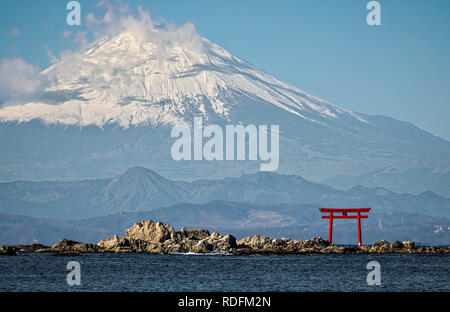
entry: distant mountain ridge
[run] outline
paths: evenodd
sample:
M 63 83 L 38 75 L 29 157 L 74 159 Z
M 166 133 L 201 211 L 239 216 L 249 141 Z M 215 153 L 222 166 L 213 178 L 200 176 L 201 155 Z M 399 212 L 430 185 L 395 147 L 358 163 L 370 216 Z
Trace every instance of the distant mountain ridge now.
M 320 181 L 323 183 L 339 189 L 348 189 L 355 185 L 362 185 L 368 187 L 376 187 L 381 184 L 386 188 L 394 192 L 401 193 L 408 189 L 410 193 L 418 194 L 423 192 L 423 185 L 427 185 L 429 189 L 445 197 L 450 198 L 450 189 L 448 181 L 450 181 L 450 172 L 444 168 L 450 163 L 450 156 L 447 160 L 440 163 L 435 159 L 435 167 L 440 167 L 440 169 L 434 169 L 428 164 L 433 162 L 433 158 L 429 156 L 429 161 L 424 163 L 422 162 L 411 163 L 410 166 L 401 163 L 393 165 L 357 176 L 345 175 L 341 175 L 328 180 Z M 417 181 L 422 181 L 422 183 L 417 183 Z
M 228 178 L 216 180 L 176 181 L 168 180 L 151 170 L 140 167 L 133 167 L 111 179 L 88 180 L 71 182 L 45 181 L 41 182 L 16 182 L 0 183 L 0 212 L 41 218 L 78 219 L 104 216 L 121 212 L 147 211 L 180 203 L 200 204 L 216 200 L 233 201 L 245 203 L 270 204 L 283 204 L 287 203 L 337 207 L 362 207 L 371 206 L 376 213 L 387 213 L 398 211 L 450 218 L 450 200 L 430 192 L 425 192 L 418 195 L 398 194 L 383 188 L 354 187 L 346 191 L 341 191 L 309 181 L 298 176 L 290 176 L 267 172 L 262 172 L 244 175 L 238 178 Z

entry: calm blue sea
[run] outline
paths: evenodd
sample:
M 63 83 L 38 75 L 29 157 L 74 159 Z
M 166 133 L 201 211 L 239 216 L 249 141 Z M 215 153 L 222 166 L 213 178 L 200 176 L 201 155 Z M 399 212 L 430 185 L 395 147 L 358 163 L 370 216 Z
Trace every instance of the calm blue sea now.
M 218 255 L 170 255 L 148 254 L 90 254 L 74 257 L 56 257 L 49 254 L 23 253 L 14 257 L 0 256 L 0 291 L 258 291 L 446 291 L 450 291 L 450 255 L 387 254 L 377 255 L 304 255 L 264 256 L 260 255 L 244 256 Z M 381 286 L 369 286 L 366 281 L 367 274 L 371 271 L 366 268 L 368 261 L 379 261 L 381 268 Z M 69 261 L 78 261 L 80 265 L 81 286 L 69 286 L 66 281 L 66 277 L 69 272 L 66 267 Z

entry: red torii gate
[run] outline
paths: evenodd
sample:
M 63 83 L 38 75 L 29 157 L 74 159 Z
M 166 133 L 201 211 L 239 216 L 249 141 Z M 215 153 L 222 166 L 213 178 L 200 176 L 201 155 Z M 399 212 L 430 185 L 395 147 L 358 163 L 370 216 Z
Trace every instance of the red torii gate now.
M 361 233 L 361 223 L 360 218 L 368 218 L 368 215 L 361 215 L 361 213 L 366 212 L 368 213 L 371 209 L 371 207 L 367 208 L 318 208 L 323 213 L 329 213 L 329 215 L 323 215 L 321 219 L 329 219 L 329 242 L 332 243 L 332 235 L 333 219 L 357 219 L 358 233 L 358 245 L 360 248 L 362 244 Z M 348 215 L 348 213 L 356 213 L 356 215 Z M 335 213 L 340 214 L 342 213 L 342 215 L 334 215 Z

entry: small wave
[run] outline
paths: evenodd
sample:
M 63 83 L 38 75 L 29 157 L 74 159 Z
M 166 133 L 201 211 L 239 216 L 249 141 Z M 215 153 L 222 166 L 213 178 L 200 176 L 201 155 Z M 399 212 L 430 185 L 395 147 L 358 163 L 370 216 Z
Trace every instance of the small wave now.
M 187 255 L 204 256 L 228 256 L 232 255 L 231 253 L 224 251 L 218 251 L 216 252 L 205 253 L 187 252 L 184 253 L 180 252 L 172 252 L 168 254 L 179 255 Z

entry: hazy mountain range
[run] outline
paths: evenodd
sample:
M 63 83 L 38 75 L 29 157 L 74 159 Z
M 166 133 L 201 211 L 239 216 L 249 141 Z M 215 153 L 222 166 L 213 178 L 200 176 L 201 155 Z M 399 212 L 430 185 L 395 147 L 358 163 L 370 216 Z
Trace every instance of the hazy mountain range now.
M 122 212 L 146 211 L 179 203 L 204 203 L 215 200 L 233 201 L 247 203 L 270 204 L 312 204 L 320 206 L 341 207 L 363 207 L 372 206 L 375 213 L 385 213 L 400 211 L 450 218 L 450 200 L 428 191 L 418 195 L 394 193 L 383 188 L 354 187 L 346 191 L 341 191 L 291 175 L 283 175 L 267 172 L 260 172 L 239 177 L 214 180 L 198 180 L 190 182 L 169 180 L 148 169 L 137 167 L 132 167 L 114 178 L 98 180 L 87 180 L 71 182 L 48 181 L 38 182 L 21 181 L 17 182 L 0 183 L 0 212 L 23 215 L 40 218 L 80 219 L 102 216 Z

